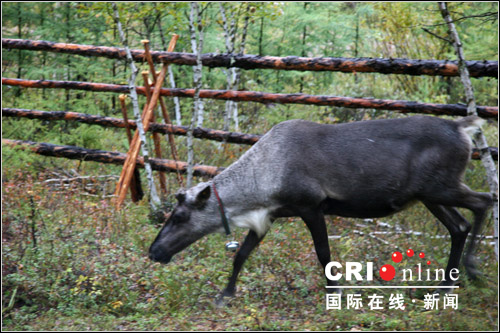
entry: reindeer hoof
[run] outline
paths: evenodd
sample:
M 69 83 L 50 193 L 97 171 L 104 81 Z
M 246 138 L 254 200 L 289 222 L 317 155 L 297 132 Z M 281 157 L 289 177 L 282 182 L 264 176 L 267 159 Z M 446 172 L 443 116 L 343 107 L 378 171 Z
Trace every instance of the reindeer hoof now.
M 454 288 L 450 288 L 455 285 L 455 282 L 451 281 L 444 281 L 440 283 L 441 288 L 437 289 L 437 292 L 443 295 L 444 294 L 449 294 L 454 292 Z
M 227 299 L 226 299 L 221 295 L 215 299 L 214 303 L 217 308 L 222 308 L 226 306 L 227 304 Z
M 227 306 L 232 298 L 232 297 L 220 295 L 219 298 L 218 296 L 214 302 L 214 303 L 217 308 L 223 308 Z
M 235 293 L 233 292 L 224 291 L 221 295 L 218 296 L 214 302 L 217 307 L 220 308 L 226 307 L 229 303 L 232 298 L 233 298 Z
M 467 275 L 471 280 L 475 280 L 479 279 L 482 275 L 480 271 L 477 268 L 477 263 L 476 259 L 472 256 L 468 256 L 470 257 L 465 257 L 464 262 L 465 267 Z
M 343 292 L 342 288 L 325 288 L 326 293 L 329 294 L 337 294 L 342 295 L 343 293 Z

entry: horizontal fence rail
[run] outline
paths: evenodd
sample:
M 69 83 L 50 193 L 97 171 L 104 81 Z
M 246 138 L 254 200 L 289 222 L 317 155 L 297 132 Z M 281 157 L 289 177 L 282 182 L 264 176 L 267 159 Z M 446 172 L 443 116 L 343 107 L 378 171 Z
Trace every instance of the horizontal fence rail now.
M 467 116 L 467 106 L 462 104 L 446 104 L 420 103 L 412 101 L 344 97 L 320 95 L 269 93 L 250 91 L 206 90 L 200 90 L 199 98 L 253 102 L 269 104 L 273 103 L 330 106 L 350 108 L 363 108 L 396 111 L 402 113 L 412 113 L 459 116 Z M 126 85 L 122 85 L 72 81 L 30 80 L 7 78 L 2 78 L 2 85 L 18 86 L 28 88 L 55 88 L 80 90 L 101 92 L 128 93 L 130 88 Z M 194 89 L 168 88 L 162 88 L 160 94 L 164 96 L 173 96 L 189 98 L 194 98 Z M 478 116 L 486 118 L 498 118 L 498 107 L 490 106 L 477 106 Z M 145 95 L 145 87 L 136 87 L 137 93 Z
M 439 60 L 423 60 L 380 58 L 343 58 L 323 57 L 313 58 L 292 56 L 282 57 L 234 54 L 218 54 L 208 53 L 201 56 L 203 66 L 210 67 L 236 67 L 244 69 L 262 69 L 312 71 L 366 72 L 371 73 L 415 75 L 448 76 L 459 76 L 457 61 Z M 87 56 L 96 56 L 117 59 L 125 59 L 125 50 L 121 48 L 101 46 L 60 43 L 40 40 L 2 39 L 2 48 L 53 52 Z M 153 61 L 192 66 L 196 65 L 196 55 L 191 53 L 169 52 L 157 52 L 151 52 Z M 466 61 L 467 66 L 471 77 L 491 77 L 498 78 L 498 61 Z M 135 61 L 145 61 L 145 52 L 141 50 L 130 50 Z
M 2 108 L 2 117 L 20 117 L 32 119 L 47 120 L 59 120 L 74 121 L 89 124 L 99 125 L 105 127 L 110 127 L 125 128 L 126 124 L 123 119 L 86 114 L 82 113 L 63 111 L 47 111 L 12 108 Z M 224 131 L 206 128 L 197 127 L 193 129 L 193 136 L 196 138 L 212 140 L 222 142 L 251 145 L 255 143 L 260 139 L 260 135 Z M 165 134 L 170 134 L 186 136 L 189 127 L 156 123 L 152 123 L 147 131 Z M 136 122 L 133 120 L 128 120 L 129 127 L 136 130 Z
M 73 112 L 59 111 L 47 111 L 7 108 L 2 108 L 2 116 L 7 117 L 23 117 L 31 119 L 48 120 L 58 120 L 75 121 L 89 124 L 93 124 L 108 127 L 125 128 L 125 121 L 121 119 L 116 118 L 99 116 Z M 198 138 L 219 141 L 225 141 L 229 143 L 234 143 L 252 145 L 256 143 L 262 136 L 260 135 L 230 132 L 223 131 L 198 127 L 193 130 L 194 136 Z M 186 135 L 187 127 L 162 124 L 152 123 L 150 127 L 149 131 L 165 134 L 170 133 L 176 135 Z M 494 160 L 498 160 L 498 147 L 489 147 L 489 150 Z M 471 157 L 473 159 L 480 160 L 480 155 L 479 150 L 473 149 Z M 136 128 L 135 121 L 128 120 L 131 128 Z
M 84 148 L 76 146 L 58 145 L 47 143 L 41 143 L 29 141 L 18 140 L 2 139 L 2 144 L 8 146 L 31 151 L 37 154 L 52 157 L 59 157 L 78 160 L 121 165 L 126 161 L 127 154 L 123 153 Z M 187 164 L 186 162 L 154 158 L 149 158 L 152 169 L 157 171 L 186 173 L 187 169 Z M 224 168 L 204 165 L 195 165 L 193 168 L 195 176 L 213 177 L 224 170 Z M 137 158 L 137 166 L 143 168 L 144 166 L 144 160 L 141 156 Z

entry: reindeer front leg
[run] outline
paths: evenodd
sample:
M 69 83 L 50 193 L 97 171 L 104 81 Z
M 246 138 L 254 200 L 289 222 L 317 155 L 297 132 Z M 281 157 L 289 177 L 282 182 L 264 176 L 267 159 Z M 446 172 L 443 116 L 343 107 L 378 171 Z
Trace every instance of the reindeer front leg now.
M 324 217 L 323 213 L 318 209 L 311 209 L 307 210 L 303 210 L 300 214 L 301 219 L 302 218 L 309 230 L 313 239 L 314 244 L 317 256 L 319 261 L 323 268 L 323 272 L 324 272 L 326 265 L 330 262 L 331 258 L 330 249 L 328 239 L 328 235 Z M 333 287 L 338 285 L 338 281 L 331 281 L 327 279 L 327 285 Z M 338 288 L 334 288 L 328 292 L 341 293 L 341 290 Z
M 234 260 L 233 265 L 233 269 L 232 274 L 226 287 L 222 293 L 218 298 L 216 302 L 217 306 L 222 306 L 225 304 L 224 299 L 226 297 L 233 297 L 237 288 L 235 287 L 238 275 L 244 263 L 247 259 L 251 253 L 265 236 L 265 233 L 263 236 L 259 237 L 255 231 L 250 230 L 245 239 L 240 249 L 237 253 Z

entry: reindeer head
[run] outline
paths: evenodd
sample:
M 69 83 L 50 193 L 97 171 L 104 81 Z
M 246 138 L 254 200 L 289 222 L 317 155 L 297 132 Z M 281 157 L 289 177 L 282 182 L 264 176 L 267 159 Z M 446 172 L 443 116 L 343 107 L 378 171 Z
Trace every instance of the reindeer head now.
M 201 183 L 187 190 L 180 190 L 176 195 L 178 203 L 163 227 L 150 247 L 149 252 L 149 256 L 151 260 L 167 264 L 171 259 L 173 255 L 184 249 L 205 235 L 222 230 L 223 226 L 221 222 L 220 211 L 218 210 L 217 201 L 212 193 L 211 183 Z

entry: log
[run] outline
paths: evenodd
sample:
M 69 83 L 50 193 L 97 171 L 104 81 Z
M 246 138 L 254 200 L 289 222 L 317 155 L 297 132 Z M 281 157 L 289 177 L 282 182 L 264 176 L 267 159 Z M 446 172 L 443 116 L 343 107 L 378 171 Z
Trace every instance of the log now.
M 250 91 L 204 90 L 200 90 L 200 98 L 253 102 L 269 104 L 273 103 L 314 105 L 353 108 L 363 108 L 395 111 L 403 113 L 412 113 L 459 116 L 467 116 L 467 106 L 460 104 L 446 104 L 420 103 L 412 101 L 344 97 L 320 95 L 269 93 Z M 128 91 L 128 86 L 124 85 L 71 81 L 30 80 L 7 78 L 2 78 L 2 84 L 30 88 L 53 88 L 70 89 L 105 92 L 123 93 Z M 189 98 L 194 98 L 194 89 L 162 88 L 160 92 L 162 96 L 173 96 Z M 477 106 L 479 116 L 485 118 L 498 118 L 498 107 L 488 106 Z M 136 87 L 138 94 L 145 94 L 145 87 Z
M 160 136 L 157 132 L 153 132 L 153 139 L 155 154 L 156 158 L 162 158 L 161 144 L 161 140 Z M 160 186 L 161 191 L 163 196 L 166 196 L 167 192 L 167 184 L 166 177 L 164 172 L 159 172 L 158 174 Z M 143 79 L 144 85 L 148 88 L 149 83 L 148 72 L 142 72 Z M 156 121 L 156 116 L 153 111 L 151 122 L 150 124 Z M 133 186 L 133 175 L 130 182 L 130 186 Z M 147 94 L 147 103 L 149 103 L 150 98 Z M 146 89 L 146 92 L 151 90 Z M 175 161 L 179 158 L 174 158 Z
M 133 175 L 130 188 L 131 192 L 131 196 L 132 202 L 136 202 L 140 201 L 143 197 L 144 193 L 143 193 L 141 184 L 140 175 L 137 168 L 136 168 Z M 132 140 L 132 135 L 128 121 L 128 117 L 127 112 L 125 101 L 127 96 L 123 94 L 119 96 L 121 110 L 123 118 L 125 125 L 129 146 Z
M 57 120 L 76 121 L 91 124 L 95 124 L 107 127 L 112 127 L 125 128 L 125 122 L 121 119 L 91 115 L 81 113 L 58 111 L 45 111 L 9 108 L 2 108 L 2 116 L 9 117 L 25 117 L 30 119 Z M 204 128 L 196 128 L 194 131 L 194 136 L 201 139 L 206 139 L 218 141 L 225 141 L 230 143 L 234 143 L 252 145 L 256 143 L 262 136 L 261 135 L 227 132 Z M 187 127 L 171 125 L 152 123 L 149 130 L 152 131 L 157 131 L 161 133 L 171 133 L 177 135 L 181 135 L 185 136 L 187 132 Z M 498 147 L 489 147 L 489 150 L 494 160 L 498 160 Z M 474 148 L 472 152 L 471 158 L 475 160 L 480 160 L 480 155 L 479 150 Z M 135 121 L 129 120 L 129 124 L 131 128 L 135 128 Z
M 210 53 L 202 55 L 202 65 L 208 67 L 236 67 L 248 70 L 253 69 L 268 69 L 310 71 L 370 72 L 376 72 L 384 74 L 424 75 L 458 76 L 458 67 L 456 61 L 441 60 L 422 60 L 383 58 L 344 58 L 322 57 L 312 58 L 292 56 L 284 57 L 232 54 L 217 54 Z M 38 40 L 8 39 L 2 39 L 2 47 L 8 49 L 17 49 L 54 52 L 86 56 L 97 56 L 115 59 L 125 59 L 125 50 L 121 48 L 100 46 L 60 43 Z M 166 62 L 181 65 L 195 66 L 196 62 L 196 55 L 191 53 L 171 52 L 158 52 L 150 52 L 154 62 Z M 467 66 L 472 77 L 491 77 L 498 78 L 498 61 L 467 61 Z M 130 50 L 135 61 L 145 61 L 145 53 L 141 50 Z
M 144 107 L 142 115 L 143 125 L 143 129 L 138 126 L 131 143 L 119 180 L 116 187 L 115 194 L 117 198 L 115 205 L 116 208 L 119 209 L 124 200 L 130 184 L 138 155 L 141 148 L 141 144 L 146 142 L 145 137 L 145 133 L 148 129 L 153 118 L 154 110 L 160 96 L 160 89 L 167 72 L 168 64 L 164 64 L 154 87 L 153 94 Z M 152 176 L 151 168 L 146 166 L 147 173 L 150 178 L 150 189 L 151 203 L 156 202 L 160 203 L 159 197 L 157 197 Z M 149 164 L 149 157 L 147 154 L 143 154 Z M 143 146 L 143 153 L 145 152 L 147 146 Z M 132 86 L 131 88 L 131 92 L 135 92 Z M 135 101 L 137 101 L 137 95 L 135 95 Z M 132 62 L 132 67 L 135 68 L 135 67 Z M 141 133 L 139 133 L 139 129 L 141 129 Z M 136 122 L 140 120 L 137 118 Z
M 96 162 L 121 165 L 125 162 L 127 155 L 123 153 L 84 148 L 76 146 L 58 145 L 47 143 L 40 143 L 29 141 L 2 139 L 2 144 L 12 147 L 16 147 L 23 150 L 29 150 L 37 154 L 54 157 L 60 157 L 85 161 L 92 161 Z M 154 170 L 168 172 L 175 172 L 186 173 L 187 166 L 186 162 L 176 161 L 165 159 L 149 158 L 149 162 Z M 224 168 L 204 165 L 194 165 L 194 173 L 196 176 L 213 177 L 224 170 Z M 136 165 L 142 169 L 144 166 L 144 160 L 142 156 L 138 156 Z
M 62 111 L 46 111 L 25 109 L 13 108 L 2 108 L 2 117 L 23 117 L 31 119 L 48 120 L 53 121 L 57 120 L 74 121 L 83 123 L 99 125 L 105 127 L 109 127 L 126 128 L 126 124 L 123 119 L 93 115 L 81 113 Z M 198 127 L 193 130 L 194 137 L 198 138 L 230 143 L 251 145 L 258 141 L 260 135 L 224 131 Z M 151 123 L 150 127 L 148 131 L 164 134 L 169 134 L 187 136 L 188 126 L 180 126 L 156 123 Z M 132 120 L 127 120 L 131 129 L 136 129 L 136 123 Z
M 149 41 L 142 41 L 144 46 L 145 56 L 150 68 L 151 74 L 153 77 L 155 83 L 158 78 L 154 64 L 152 60 L 149 48 Z M 174 160 L 178 160 L 178 154 L 176 145 L 174 135 L 169 133 L 167 137 L 171 150 L 172 157 Z M 165 102 L 160 95 L 159 100 L 160 106 L 164 120 L 165 124 L 172 125 L 167 109 Z M 168 52 L 172 52 L 177 42 L 179 35 L 173 34 L 167 50 Z M 180 187 L 183 187 L 183 178 L 181 174 L 177 174 L 177 179 Z

